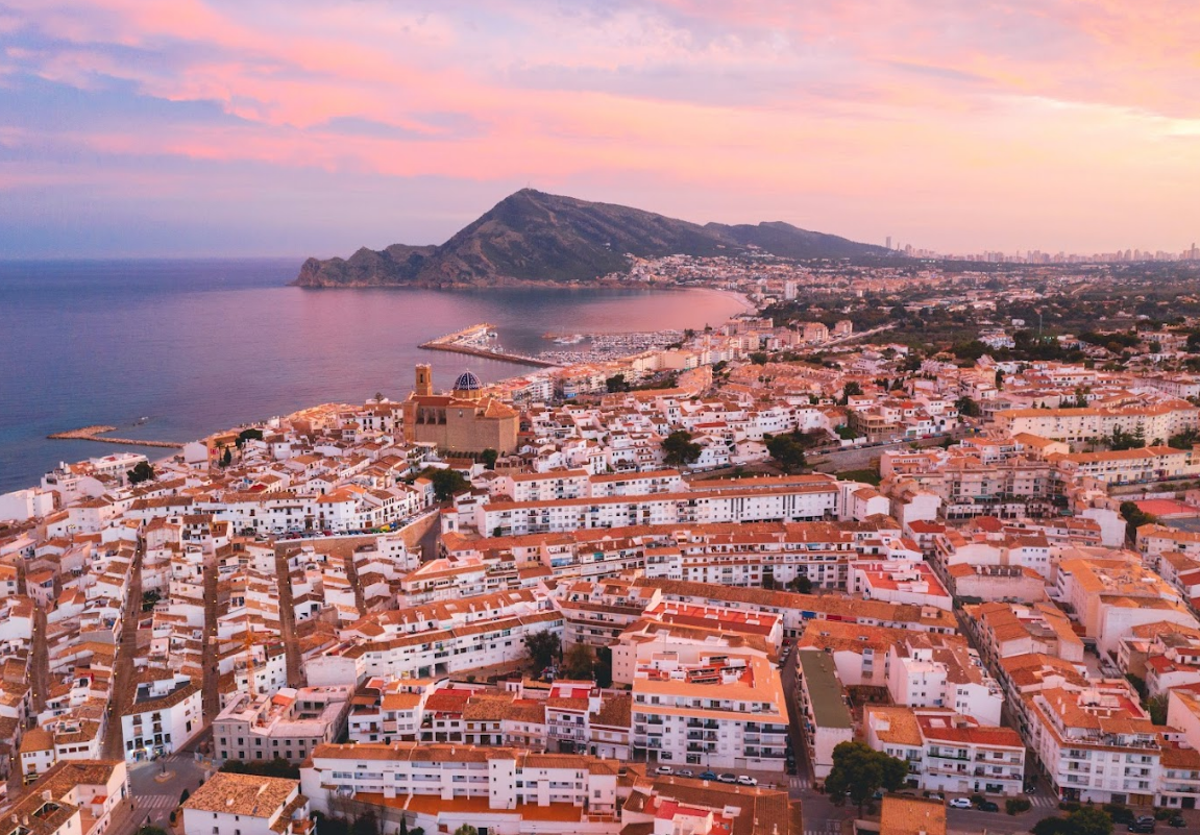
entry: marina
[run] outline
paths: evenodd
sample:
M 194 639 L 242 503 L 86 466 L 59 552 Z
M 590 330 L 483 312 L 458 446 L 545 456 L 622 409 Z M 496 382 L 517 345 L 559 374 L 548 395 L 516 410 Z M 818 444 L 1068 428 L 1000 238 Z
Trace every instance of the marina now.
M 494 341 L 497 336 L 494 326 L 488 323 L 480 323 L 450 334 L 422 343 L 419 347 L 423 349 L 449 352 L 539 367 L 555 367 L 557 363 L 544 359 L 506 352 Z

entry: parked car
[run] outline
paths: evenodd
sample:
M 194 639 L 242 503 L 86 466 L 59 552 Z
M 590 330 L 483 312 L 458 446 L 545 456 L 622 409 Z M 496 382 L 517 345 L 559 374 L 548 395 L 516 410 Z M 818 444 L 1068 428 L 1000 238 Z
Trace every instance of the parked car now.
M 973 806 L 968 798 L 959 797 L 951 800 L 948 805 L 952 808 L 959 809 L 969 809 Z
M 756 778 L 745 775 L 741 775 L 737 777 L 737 783 L 746 786 L 757 786 L 758 782 Z
M 688 778 L 694 777 L 694 772 L 690 769 L 681 769 L 676 772 L 676 776 Z
M 720 773 L 717 778 L 718 781 L 724 783 L 733 784 L 737 782 L 737 776 L 732 773 Z
M 928 795 L 928 800 L 939 801 L 945 800 L 944 799 L 943 795 L 935 792 Z
M 794 761 L 789 760 L 786 766 L 786 773 L 790 776 L 794 776 L 798 773 L 796 765 Z
M 1174 815 L 1168 822 L 1168 826 L 1175 828 L 1182 828 L 1187 826 L 1187 824 L 1183 817 L 1179 815 Z
M 979 803 L 977 807 L 980 811 L 989 812 L 999 812 L 999 807 L 995 802 L 984 800 Z
M 655 773 L 659 775 L 669 775 L 673 773 L 673 769 L 669 766 L 662 765 L 655 768 Z
M 1155 833 L 1155 821 L 1151 818 L 1147 820 L 1142 819 L 1127 826 L 1127 830 L 1132 833 Z
M 705 780 L 718 780 L 716 773 L 706 770 L 700 774 L 700 779 Z

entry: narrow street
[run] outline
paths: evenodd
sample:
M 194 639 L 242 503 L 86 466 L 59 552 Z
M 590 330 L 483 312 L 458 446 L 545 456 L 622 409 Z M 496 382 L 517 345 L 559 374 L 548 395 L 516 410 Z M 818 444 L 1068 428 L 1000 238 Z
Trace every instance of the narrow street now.
M 124 606 L 120 637 L 115 660 L 109 706 L 109 714 L 102 747 L 103 757 L 110 759 L 124 759 L 124 743 L 121 722 L 121 716 L 125 708 L 132 704 L 136 693 L 136 674 L 134 662 L 137 651 L 137 626 L 141 617 L 142 587 L 141 566 L 144 553 L 144 543 L 139 539 L 132 566 L 130 580 Z
M 280 633 L 286 654 L 287 684 L 293 687 L 303 686 L 304 681 L 295 618 L 294 600 L 286 551 L 286 547 L 276 546 L 276 574 L 279 585 Z
M 204 622 L 202 652 L 202 716 L 206 726 L 220 713 L 218 655 L 216 636 L 218 609 L 218 573 L 215 555 L 205 555 L 203 568 L 204 590 Z
M 345 555 L 344 562 L 347 579 L 354 593 L 355 599 L 355 605 L 360 613 L 365 612 L 365 597 L 364 592 L 360 584 L 355 560 L 353 551 Z
M 50 686 L 50 679 L 47 634 L 47 619 L 45 610 L 35 606 L 33 617 L 33 632 L 29 665 L 29 680 L 32 690 L 32 713 L 36 715 L 45 709 L 46 701 Z

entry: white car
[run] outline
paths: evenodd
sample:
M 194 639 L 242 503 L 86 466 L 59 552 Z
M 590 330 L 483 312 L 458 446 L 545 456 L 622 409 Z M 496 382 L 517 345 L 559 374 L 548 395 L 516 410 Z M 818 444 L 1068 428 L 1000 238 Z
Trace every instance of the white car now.
M 756 778 L 745 775 L 741 775 L 737 777 L 737 783 L 746 786 L 757 786 L 758 782 Z
M 961 809 L 968 809 L 972 808 L 971 801 L 967 798 L 958 797 L 951 800 L 948 805 L 952 808 Z
M 655 773 L 659 775 L 672 775 L 672 767 L 663 765 L 656 768 Z

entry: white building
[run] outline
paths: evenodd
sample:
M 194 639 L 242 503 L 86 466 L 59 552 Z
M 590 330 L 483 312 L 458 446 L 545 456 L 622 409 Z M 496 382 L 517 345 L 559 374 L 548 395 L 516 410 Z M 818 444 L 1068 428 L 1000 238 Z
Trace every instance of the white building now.
M 400 809 L 404 809 L 409 829 L 419 826 L 427 832 L 453 833 L 465 823 L 491 835 L 515 835 L 527 833 L 578 833 L 582 835 L 609 835 L 617 829 L 617 763 L 585 755 L 532 753 L 505 747 L 394 742 L 390 744 L 321 745 L 301 771 L 301 786 L 319 812 L 337 811 L 338 804 L 350 804 L 350 808 L 374 811 L 385 832 L 393 832 L 399 827 Z M 209 835 L 189 830 L 186 835 Z
M 267 693 L 255 697 L 248 693 L 240 694 L 213 721 L 215 759 L 219 761 L 231 760 L 256 761 L 279 758 L 295 763 L 301 763 L 317 745 L 337 739 L 344 729 L 353 688 L 349 684 L 302 688 L 283 688 L 273 694 Z
M 780 675 L 769 661 L 756 656 L 737 656 L 722 647 L 698 665 L 683 664 L 666 649 L 637 671 L 632 684 L 633 698 L 631 744 L 636 755 L 674 767 L 729 768 L 783 771 L 788 719 Z
M 971 719 L 946 709 L 866 706 L 864 725 L 867 743 L 873 748 L 906 761 L 910 770 L 909 785 L 928 791 L 1020 795 L 1024 784 L 1025 746 L 1019 734 L 1011 728 L 985 727 Z
M 828 776 L 833 766 L 833 750 L 840 743 L 853 741 L 854 734 L 852 719 L 833 659 L 823 651 L 797 650 L 797 671 L 802 730 L 814 778 L 820 785 Z
M 161 671 L 159 675 L 139 683 L 134 701 L 121 715 L 126 760 L 147 756 L 171 754 L 186 745 L 202 728 L 201 688 L 186 675 Z
M 296 780 L 216 772 L 183 803 L 183 830 L 186 835 L 299 835 L 312 831 L 307 798 L 299 793 L 300 782 Z

